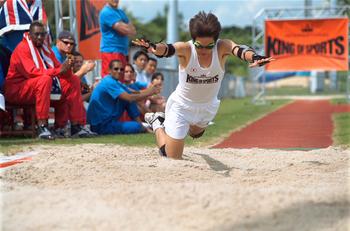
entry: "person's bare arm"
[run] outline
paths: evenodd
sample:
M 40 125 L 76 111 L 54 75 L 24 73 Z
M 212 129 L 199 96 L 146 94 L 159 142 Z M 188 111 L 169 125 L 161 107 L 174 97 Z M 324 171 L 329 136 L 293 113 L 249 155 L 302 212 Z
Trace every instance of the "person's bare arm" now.
M 250 63 L 249 67 L 253 67 L 260 66 L 264 65 L 274 60 L 272 57 L 268 57 L 259 55 L 251 48 L 245 45 L 239 45 L 232 41 L 232 40 L 225 39 L 220 41 L 221 43 L 219 49 L 219 54 L 221 54 L 223 60 L 225 60 L 227 56 L 232 55 L 233 55 L 241 59 Z
M 74 73 L 74 74 L 80 78 L 81 78 L 86 74 L 94 69 L 95 65 L 95 62 L 91 60 L 89 60 L 85 62 L 78 71 Z
M 156 86 L 152 86 L 144 90 L 139 92 L 140 93 L 134 93 L 130 94 L 126 92 L 123 93 L 119 95 L 120 98 L 129 102 L 137 101 L 143 99 L 144 99 L 151 95 L 160 93 L 160 87 Z
M 189 55 L 191 50 L 189 44 L 185 42 L 175 42 L 174 44 L 158 43 L 155 44 L 149 41 L 143 40 L 145 39 L 136 39 L 132 41 L 133 44 L 139 46 L 146 48 L 148 52 L 152 53 L 158 57 L 170 57 L 176 54 L 177 55 L 179 60 L 180 66 L 185 67 L 187 64 Z
M 129 23 L 125 23 L 121 21 L 120 21 L 116 23 L 112 26 L 113 29 L 122 35 L 131 37 L 136 35 L 136 29 L 134 25 L 130 22 Z

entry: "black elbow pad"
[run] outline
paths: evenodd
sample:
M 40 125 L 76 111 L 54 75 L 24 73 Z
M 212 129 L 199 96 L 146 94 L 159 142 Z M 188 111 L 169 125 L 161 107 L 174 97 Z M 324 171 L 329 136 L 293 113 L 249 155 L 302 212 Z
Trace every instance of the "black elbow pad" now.
M 175 53 L 175 47 L 171 44 L 167 44 L 168 50 L 167 54 L 163 57 L 170 57 L 174 55 Z

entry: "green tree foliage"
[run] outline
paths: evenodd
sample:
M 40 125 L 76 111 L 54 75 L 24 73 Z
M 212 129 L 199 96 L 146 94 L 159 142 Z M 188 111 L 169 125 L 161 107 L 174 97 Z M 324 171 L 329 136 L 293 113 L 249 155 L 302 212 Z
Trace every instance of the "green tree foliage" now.
M 129 18 L 135 26 L 137 30 L 137 36 L 138 38 L 142 38 L 144 37 L 152 41 L 159 41 L 166 38 L 166 30 L 163 28 L 166 28 L 166 19 L 163 15 L 158 12 L 155 18 L 150 21 L 151 22 L 143 23 L 142 24 L 141 19 L 135 17 L 128 9 L 124 9 L 124 10 Z
M 338 0 L 338 5 L 350 5 L 350 0 Z
M 338 0 L 337 3 L 338 5 L 343 6 L 347 5 L 350 6 L 350 0 Z M 345 13 L 349 18 L 350 16 L 350 11 L 348 8 Z
M 150 40 L 153 41 L 157 42 L 162 40 L 166 42 L 167 26 L 167 21 L 168 7 L 166 4 L 162 12 L 157 12 L 157 15 L 153 19 L 148 22 L 144 23 L 141 22 L 141 19 L 135 17 L 129 10 L 125 9 L 124 10 L 137 29 L 137 36 L 140 37 L 145 37 Z M 181 41 L 185 41 L 190 39 L 190 35 L 189 37 L 187 30 L 186 32 L 186 26 L 184 23 L 184 19 L 183 15 L 180 13 L 178 14 L 179 30 L 179 36 Z

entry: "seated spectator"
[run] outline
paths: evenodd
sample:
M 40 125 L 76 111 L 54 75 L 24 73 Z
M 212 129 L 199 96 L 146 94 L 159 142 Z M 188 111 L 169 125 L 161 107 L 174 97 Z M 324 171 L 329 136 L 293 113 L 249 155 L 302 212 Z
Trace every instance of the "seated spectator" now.
M 23 39 L 24 32 L 28 32 L 30 24 L 34 21 L 41 21 L 49 31 L 46 13 L 43 2 L 42 0 L 0 0 L 0 53 L 2 53 L 0 59 L 1 67 L 2 71 L 0 71 L 0 81 L 1 83 L 1 75 L 3 75 L 3 83 L 7 74 L 8 69 L 10 64 L 10 58 L 12 53 L 17 46 Z M 23 115 L 22 121 L 23 119 L 24 127 L 28 127 L 31 120 L 30 115 L 30 111 L 25 110 L 15 110 L 16 118 L 19 114 Z M 47 36 L 47 41 L 50 41 L 50 35 Z M 2 85 L 0 82 L 0 88 L 3 88 L 3 84 Z
M 58 62 L 51 49 L 44 41 L 47 35 L 44 25 L 37 21 L 30 24 L 29 33 L 24 33 L 24 38 L 15 49 L 11 57 L 10 65 L 5 82 L 5 87 L 4 91 L 6 100 L 12 103 L 19 104 L 35 104 L 38 127 L 39 138 L 44 139 L 54 139 L 55 137 L 48 128 L 49 109 L 51 104 L 55 109 L 55 124 L 62 122 L 61 111 L 68 107 L 68 115 L 71 122 L 71 133 L 73 137 L 84 137 L 88 136 L 79 121 L 84 120 L 84 114 L 80 106 L 82 102 L 79 79 L 72 74 L 71 69 L 73 62 L 73 58 L 69 57 L 62 65 Z M 61 95 L 60 100 L 54 101 L 50 101 L 50 96 L 52 88 L 53 77 L 58 77 L 61 87 Z
M 52 49 L 58 61 L 62 63 L 66 60 L 68 56 L 72 56 L 74 61 L 73 62 L 73 67 L 75 62 L 73 53 L 76 44 L 73 34 L 68 31 L 63 31 L 59 33 L 59 35 L 55 45 Z M 69 120 L 68 106 L 67 108 L 62 108 L 61 113 L 60 111 L 62 120 L 58 128 L 56 125 L 56 135 L 60 137 L 64 137 L 65 132 L 66 134 L 65 128 Z M 85 126 L 86 124 L 86 112 L 83 101 L 77 106 L 82 107 L 79 109 L 84 115 L 82 120 L 77 122 L 83 125 L 83 130 L 86 134 L 83 136 L 94 136 L 98 135 L 92 132 L 91 132 L 89 128 Z M 78 76 L 74 73 L 74 77 L 72 78 L 77 78 L 79 83 L 79 90 L 81 90 L 80 83 L 80 78 L 94 67 L 89 64 L 81 70 L 77 72 Z
M 142 82 L 136 81 L 135 70 L 131 64 L 126 64 L 125 66 L 124 77 L 124 81 L 125 85 L 132 89 L 132 91 L 138 92 L 144 89 L 146 89 L 148 84 L 146 82 Z M 146 112 L 152 112 L 147 108 L 145 103 L 146 103 L 147 98 L 146 98 L 136 102 L 139 110 L 141 114 L 141 120 Z M 128 117 L 123 117 L 123 120 L 128 120 Z
M 68 54 L 72 54 L 76 44 L 75 41 L 73 34 L 68 31 L 63 31 L 59 33 L 58 38 L 56 42 L 56 47 L 55 45 L 52 49 L 55 54 L 56 57 L 59 62 L 62 63 L 66 60 Z
M 154 57 L 149 57 L 149 59 L 146 65 L 144 70 L 144 74 L 146 78 L 148 84 L 150 84 L 151 83 L 152 75 L 156 72 L 157 68 L 157 59 L 153 58 Z
M 134 66 L 136 73 L 136 81 L 141 82 L 146 82 L 147 84 L 147 79 L 145 75 L 144 70 L 149 59 L 149 57 L 147 53 L 143 50 L 140 50 L 136 52 L 133 57 Z
M 167 99 L 163 96 L 159 94 L 155 95 L 153 95 L 149 97 L 148 98 L 148 102 L 147 100 L 146 105 L 148 105 L 150 111 L 155 112 L 165 112 L 166 100 Z M 160 87 L 162 90 L 164 79 L 163 73 L 157 72 L 152 75 L 152 79 L 151 83 L 152 85 L 156 85 Z
M 81 53 L 75 51 L 72 53 L 74 56 L 73 73 L 80 78 L 81 88 L 82 97 L 83 101 L 84 101 L 88 102 L 90 98 L 92 90 L 96 86 L 97 82 L 95 83 L 90 87 L 86 78 L 86 74 L 94 69 L 95 65 L 95 63 L 91 60 L 84 62 L 84 59 Z
M 99 134 L 127 134 L 144 132 L 145 128 L 141 125 L 140 113 L 135 102 L 142 99 L 159 92 L 159 87 L 152 87 L 138 93 L 134 93 L 124 84 L 119 81 L 124 78 L 124 69 L 120 60 L 112 60 L 109 66 L 110 74 L 104 77 L 96 87 L 92 93 L 87 113 L 87 117 L 93 131 Z M 125 121 L 127 122 L 118 121 L 126 109 L 133 121 Z
M 147 88 L 148 84 L 146 82 L 142 82 L 136 81 L 136 75 L 134 67 L 130 64 L 126 64 L 124 70 L 124 83 L 130 88 L 136 91 L 139 91 L 143 89 Z

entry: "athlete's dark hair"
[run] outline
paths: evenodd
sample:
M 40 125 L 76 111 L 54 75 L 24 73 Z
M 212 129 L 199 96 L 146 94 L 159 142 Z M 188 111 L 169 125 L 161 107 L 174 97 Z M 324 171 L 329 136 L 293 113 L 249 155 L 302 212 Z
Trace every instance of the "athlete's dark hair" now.
M 217 40 L 221 31 L 221 25 L 217 18 L 214 14 L 210 13 L 206 13 L 203 11 L 201 11 L 197 14 L 190 20 L 189 25 L 190 34 L 193 40 L 194 40 L 198 37 L 213 37 L 215 41 Z
M 115 60 L 111 60 L 109 64 L 109 69 L 112 69 L 114 63 L 119 62 L 117 63 L 121 63 L 122 62 L 118 59 L 113 59 Z
M 36 27 L 40 27 L 44 28 L 44 24 L 40 21 L 34 21 L 30 24 L 29 31 L 32 32 L 33 32 L 35 26 Z

